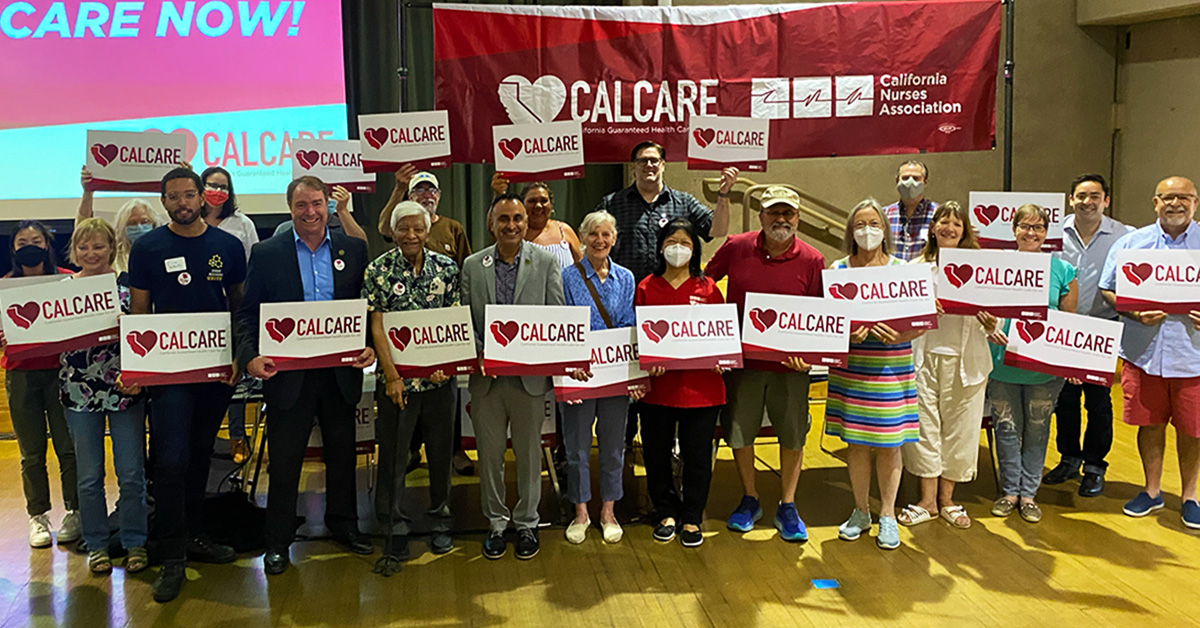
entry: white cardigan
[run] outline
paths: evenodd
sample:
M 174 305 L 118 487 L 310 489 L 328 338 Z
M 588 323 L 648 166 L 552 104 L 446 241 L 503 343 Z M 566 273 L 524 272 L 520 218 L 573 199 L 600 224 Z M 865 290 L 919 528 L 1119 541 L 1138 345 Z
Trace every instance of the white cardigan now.
M 986 381 L 993 367 L 993 362 L 984 328 L 975 317 L 963 316 L 962 335 L 959 345 L 960 361 L 960 379 L 963 385 L 972 386 Z M 920 370 L 925 362 L 925 335 L 912 340 L 915 369 Z M 937 291 L 937 265 L 919 257 L 908 262 L 914 264 L 925 264 L 931 268 L 935 298 Z

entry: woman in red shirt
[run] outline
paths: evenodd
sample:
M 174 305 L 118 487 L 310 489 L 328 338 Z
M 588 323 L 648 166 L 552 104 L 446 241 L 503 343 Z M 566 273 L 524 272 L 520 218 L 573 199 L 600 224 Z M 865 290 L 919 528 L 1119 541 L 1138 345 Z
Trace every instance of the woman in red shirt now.
M 655 540 L 667 542 L 675 538 L 677 528 L 684 547 L 698 547 L 703 541 L 700 529 L 712 474 L 712 444 L 718 415 L 725 402 L 725 390 L 720 368 L 712 370 L 666 370 L 655 366 L 649 371 L 654 380 L 643 400 L 641 433 L 648 488 L 659 522 L 653 533 Z M 704 275 L 700 267 L 701 243 L 693 224 L 685 219 L 676 219 L 665 225 L 658 234 L 657 267 L 654 273 L 640 282 L 635 293 L 635 305 L 721 304 L 725 301 L 714 281 Z M 682 463 L 682 498 L 674 486 L 671 456 L 677 429 Z

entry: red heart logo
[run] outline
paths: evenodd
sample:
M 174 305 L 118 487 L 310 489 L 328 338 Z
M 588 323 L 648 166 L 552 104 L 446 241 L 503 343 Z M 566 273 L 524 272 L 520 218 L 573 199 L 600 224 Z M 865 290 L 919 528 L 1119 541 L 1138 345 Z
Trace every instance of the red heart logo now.
M 1144 281 L 1152 274 L 1153 269 L 1151 265 L 1147 263 L 1136 264 L 1132 262 L 1128 262 L 1121 267 L 1128 280 L 1136 286 L 1140 285 Z
M 947 264 L 942 270 L 949 281 L 954 287 L 959 288 L 969 282 L 973 274 L 973 267 L 968 264 Z
M 660 320 L 658 321 L 647 321 L 642 324 L 642 329 L 651 340 L 656 343 L 665 338 L 669 331 L 669 322 Z
M 155 331 L 151 330 L 143 332 L 131 332 L 126 335 L 126 340 L 132 350 L 141 357 L 144 357 L 156 346 L 158 335 Z
M 496 321 L 491 324 L 490 329 L 495 339 L 502 347 L 506 347 L 518 334 L 519 326 L 516 321 L 501 322 Z
M 842 284 L 832 284 L 829 289 L 830 295 L 837 299 L 853 300 L 857 295 L 859 290 L 857 284 L 850 282 Z
M 378 150 L 387 142 L 390 135 L 389 129 L 380 127 L 382 128 L 375 128 L 367 129 L 363 134 L 369 145 Z
M 764 332 L 774 324 L 777 319 L 778 315 L 776 311 L 772 309 L 764 309 L 754 308 L 749 313 L 749 317 L 753 325 L 760 333 Z
M 15 304 L 8 307 L 6 313 L 14 323 L 23 329 L 29 329 L 40 314 L 40 305 L 36 302 L 31 301 L 22 305 Z
M 715 140 L 715 130 L 708 128 L 710 129 L 695 129 L 693 132 L 693 136 L 700 148 L 705 148 Z
M 1025 343 L 1029 344 L 1041 337 L 1045 330 L 1045 325 L 1040 322 L 1034 322 L 1018 321 L 1015 323 L 1018 334 Z
M 296 324 L 295 320 L 289 317 L 279 319 L 272 318 L 268 320 L 265 325 L 268 334 L 275 342 L 280 343 L 284 340 L 295 330 Z
M 984 205 L 977 205 L 974 209 L 975 216 L 984 226 L 988 226 L 999 217 L 1000 209 L 994 205 L 982 206 Z
M 189 130 L 184 128 L 178 128 L 168 133 L 172 135 L 182 135 L 185 139 L 184 161 L 192 162 L 198 147 L 197 137 Z M 163 133 L 160 129 L 149 128 L 145 132 Z
M 92 155 L 100 166 L 104 167 L 115 161 L 119 151 L 118 147 L 114 144 L 100 145 L 102 144 L 94 144 L 91 148 Z
M 399 351 L 403 351 L 411 340 L 412 336 L 412 331 L 407 325 L 399 328 L 390 328 L 388 331 L 388 336 L 391 342 Z
M 294 155 L 297 161 L 306 171 L 318 165 L 319 159 L 319 152 L 314 150 L 310 150 L 306 151 L 299 151 Z

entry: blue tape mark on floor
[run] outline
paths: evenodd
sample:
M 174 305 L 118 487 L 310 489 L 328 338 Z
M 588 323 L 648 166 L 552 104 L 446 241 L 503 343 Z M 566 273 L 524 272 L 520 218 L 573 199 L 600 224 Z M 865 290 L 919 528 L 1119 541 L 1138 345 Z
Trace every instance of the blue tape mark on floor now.
M 835 589 L 840 588 L 840 583 L 835 579 L 813 579 L 812 582 L 813 586 L 817 589 Z

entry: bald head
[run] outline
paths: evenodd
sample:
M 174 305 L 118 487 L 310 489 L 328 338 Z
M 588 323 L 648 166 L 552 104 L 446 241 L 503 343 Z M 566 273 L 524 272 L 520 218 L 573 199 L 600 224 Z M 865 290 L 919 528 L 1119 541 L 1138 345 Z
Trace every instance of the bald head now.
M 1176 236 L 1186 230 L 1193 219 L 1197 206 L 1197 191 L 1193 182 L 1185 177 L 1177 176 L 1171 176 L 1160 181 L 1156 187 L 1154 199 L 1155 209 L 1161 226 L 1163 230 Z

